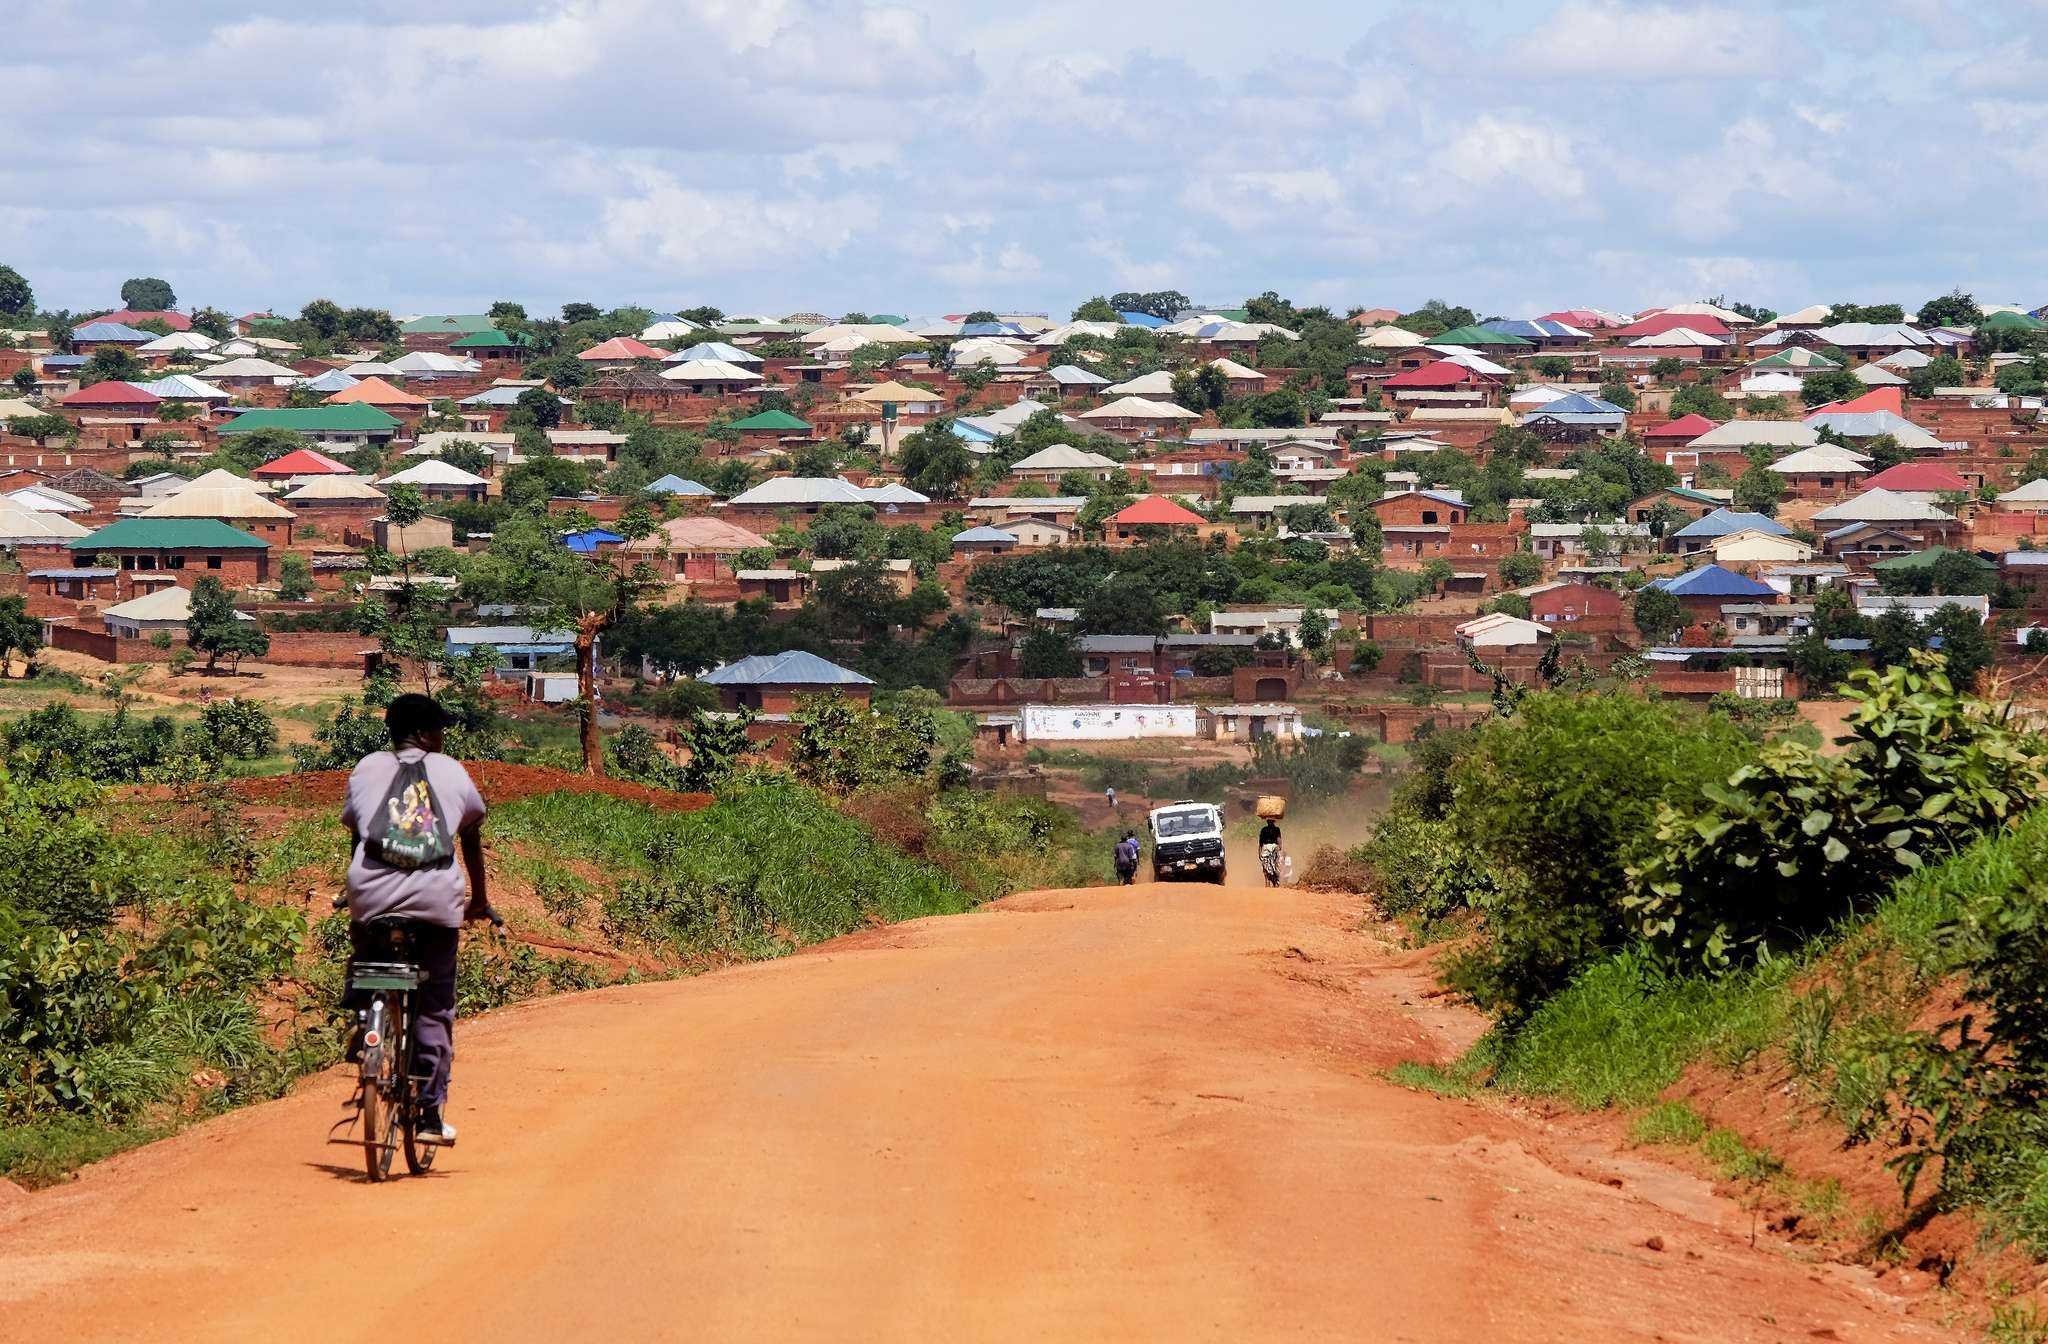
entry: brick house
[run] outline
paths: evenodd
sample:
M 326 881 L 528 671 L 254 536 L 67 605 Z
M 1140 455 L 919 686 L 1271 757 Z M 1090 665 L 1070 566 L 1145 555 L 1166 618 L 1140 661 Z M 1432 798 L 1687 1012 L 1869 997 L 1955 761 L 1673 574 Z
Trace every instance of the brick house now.
M 186 518 L 134 518 L 118 521 L 67 544 L 73 555 L 86 560 L 108 556 L 112 567 L 131 572 L 192 571 L 194 578 L 211 575 L 232 589 L 268 582 L 270 543 L 216 519 Z

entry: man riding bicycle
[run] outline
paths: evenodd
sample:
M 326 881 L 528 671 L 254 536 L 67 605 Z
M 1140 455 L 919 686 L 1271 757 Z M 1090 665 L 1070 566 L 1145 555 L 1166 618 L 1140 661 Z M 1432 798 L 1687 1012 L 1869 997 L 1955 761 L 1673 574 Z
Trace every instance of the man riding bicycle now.
M 401 920 L 408 926 L 414 957 L 424 977 L 418 992 L 414 1059 L 426 1075 L 416 1136 L 425 1143 L 453 1144 L 457 1132 L 442 1116 L 450 1074 L 458 939 L 463 921 L 490 917 L 481 834 L 487 806 L 462 764 L 442 753 L 447 719 L 439 704 L 427 695 L 407 694 L 394 698 L 385 715 L 392 748 L 365 756 L 351 773 L 342 820 L 352 836 L 353 850 L 346 880 L 354 956 L 372 961 L 386 954 L 369 925 L 374 921 Z M 431 833 L 454 838 L 463 863 L 458 871 L 452 852 L 414 866 L 380 839 L 404 792 L 420 803 Z M 401 776 L 422 773 L 424 787 L 402 785 Z

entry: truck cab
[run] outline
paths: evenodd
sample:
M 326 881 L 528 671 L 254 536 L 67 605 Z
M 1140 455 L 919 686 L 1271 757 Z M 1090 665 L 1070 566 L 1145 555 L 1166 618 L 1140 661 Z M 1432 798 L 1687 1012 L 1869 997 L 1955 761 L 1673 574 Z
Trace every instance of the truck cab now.
M 1152 842 L 1152 865 L 1154 881 L 1201 880 L 1222 884 L 1225 873 L 1225 854 L 1221 810 L 1209 804 L 1185 800 L 1152 809 L 1148 819 Z

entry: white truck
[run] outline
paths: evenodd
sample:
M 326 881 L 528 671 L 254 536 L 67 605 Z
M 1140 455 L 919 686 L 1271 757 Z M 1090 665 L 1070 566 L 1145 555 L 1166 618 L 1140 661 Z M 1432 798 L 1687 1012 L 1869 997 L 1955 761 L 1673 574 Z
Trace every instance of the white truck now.
M 1210 804 L 1184 800 L 1153 809 L 1148 816 L 1152 842 L 1153 881 L 1203 880 L 1222 885 L 1225 877 L 1225 853 L 1221 810 Z

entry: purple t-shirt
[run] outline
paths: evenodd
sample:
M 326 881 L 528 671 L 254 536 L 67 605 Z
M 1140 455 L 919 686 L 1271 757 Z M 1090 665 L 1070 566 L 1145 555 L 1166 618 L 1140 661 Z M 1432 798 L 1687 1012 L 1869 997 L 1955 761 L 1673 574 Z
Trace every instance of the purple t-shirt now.
M 395 868 L 367 857 L 362 841 L 366 818 L 378 818 L 400 769 L 400 762 L 425 760 L 428 784 L 443 815 L 451 844 L 460 832 L 483 821 L 487 805 L 460 762 L 445 755 L 408 747 L 403 753 L 377 752 L 363 758 L 350 776 L 342 820 L 358 838 L 347 874 L 350 915 L 356 921 L 390 917 L 409 919 L 459 929 L 468 898 L 466 875 L 458 854 L 448 864 L 420 869 Z

